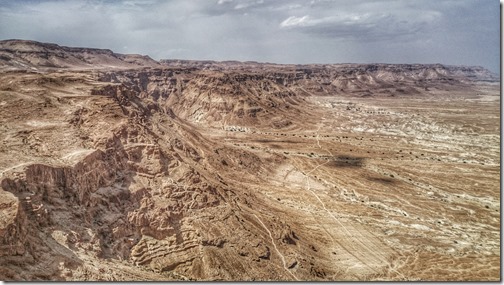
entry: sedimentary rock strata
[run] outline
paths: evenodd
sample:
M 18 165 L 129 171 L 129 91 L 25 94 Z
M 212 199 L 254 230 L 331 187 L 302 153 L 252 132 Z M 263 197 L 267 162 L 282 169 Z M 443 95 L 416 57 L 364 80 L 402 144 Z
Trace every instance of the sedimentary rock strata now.
M 107 50 L 72 48 L 26 41 L 1 41 L 0 46 L 0 279 L 5 280 L 292 280 L 314 281 L 333 280 L 499 280 L 500 269 L 499 118 L 499 88 L 497 78 L 483 68 L 431 65 L 346 64 L 342 65 L 281 65 L 246 62 L 155 61 L 145 56 L 115 54 Z

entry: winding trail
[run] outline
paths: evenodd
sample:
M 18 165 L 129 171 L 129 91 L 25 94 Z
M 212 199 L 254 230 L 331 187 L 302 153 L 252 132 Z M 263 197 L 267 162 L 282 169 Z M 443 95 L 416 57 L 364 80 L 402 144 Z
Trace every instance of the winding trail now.
M 353 237 L 350 230 L 330 211 L 317 193 L 311 189 L 309 175 L 320 167 L 330 162 L 329 160 L 320 164 L 319 164 L 305 174 L 305 187 L 318 201 L 322 207 L 343 230 L 344 234 L 344 239 L 352 242 L 348 244 L 349 249 L 340 242 L 338 242 L 339 245 L 357 259 L 364 265 L 376 273 L 381 273 L 376 269 L 377 265 L 373 266 L 366 261 L 371 255 L 375 261 L 374 264 L 380 264 L 387 265 L 389 272 L 393 271 L 406 280 L 403 274 L 394 269 L 391 264 L 384 255 L 378 252 L 375 248 L 371 248 L 362 240 L 367 238 L 363 236 L 358 229 L 352 227 L 352 231 L 355 233 Z M 318 148 L 327 152 L 332 157 L 333 155 L 331 151 L 322 147 L 320 143 L 320 130 L 323 124 L 320 123 L 316 132 L 316 143 Z M 334 239 L 326 230 L 332 241 Z M 371 241 L 368 241 L 373 245 L 375 244 Z M 356 255 L 363 256 L 360 258 Z
M 278 249 L 275 242 L 274 243 L 274 239 L 270 231 L 262 221 L 256 214 L 253 214 L 263 227 L 268 233 L 270 237 L 272 243 L 277 253 L 280 257 L 282 260 L 283 266 L 286 271 L 296 280 L 299 281 L 299 279 L 287 268 L 285 258 L 281 252 Z

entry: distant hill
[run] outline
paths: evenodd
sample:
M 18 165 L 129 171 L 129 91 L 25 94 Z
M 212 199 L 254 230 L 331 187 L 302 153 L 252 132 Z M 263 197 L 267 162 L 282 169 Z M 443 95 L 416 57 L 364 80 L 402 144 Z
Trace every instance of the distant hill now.
M 150 66 L 159 66 L 159 63 L 148 56 L 132 54 L 127 55 L 115 53 L 107 49 L 83 48 L 70 47 L 60 46 L 56 44 L 22 40 L 5 40 L 0 42 L 0 70 L 23 69 L 34 70 L 52 68 L 81 69 L 112 68 L 130 68 Z
M 348 89 L 363 88 L 367 86 L 375 86 L 381 82 L 409 80 L 415 81 L 449 79 L 464 81 L 487 81 L 494 82 L 499 81 L 499 77 L 495 74 L 480 66 L 457 66 L 437 64 L 306 64 L 302 65 L 294 64 L 283 64 L 230 61 L 186 60 L 163 59 L 158 62 L 146 55 L 115 53 L 108 49 L 103 49 L 61 46 L 57 44 L 15 39 L 0 41 L 0 70 L 48 70 L 56 68 L 75 69 L 124 69 L 149 67 L 154 68 L 168 67 L 189 68 L 196 68 L 202 70 L 239 70 L 252 71 L 277 70 L 308 71 L 307 74 L 317 74 L 323 77 L 324 82 L 339 88 Z

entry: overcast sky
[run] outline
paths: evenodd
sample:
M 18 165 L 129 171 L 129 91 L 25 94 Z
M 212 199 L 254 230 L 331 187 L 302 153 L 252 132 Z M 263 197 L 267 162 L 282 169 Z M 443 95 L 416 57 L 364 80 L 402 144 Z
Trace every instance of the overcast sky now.
M 113 1 L 97 0 L 81 1 L 0 0 L 0 39 L 26 39 L 72 46 L 107 48 L 120 53 L 134 53 L 147 54 L 153 58 L 231 60 L 285 63 L 371 63 L 375 62 L 396 63 L 436 63 L 466 65 L 481 65 L 495 72 L 500 71 L 500 5 L 498 0 L 347 0 L 177 0 L 173 1 L 155 0 L 135 0 Z

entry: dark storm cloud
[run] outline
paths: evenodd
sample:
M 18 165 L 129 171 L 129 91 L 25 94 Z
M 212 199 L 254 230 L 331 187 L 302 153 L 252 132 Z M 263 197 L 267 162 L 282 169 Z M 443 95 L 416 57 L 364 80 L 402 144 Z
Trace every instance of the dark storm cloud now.
M 206 59 L 225 60 L 229 59 L 265 61 L 283 63 L 388 62 L 394 63 L 405 62 L 481 65 L 498 72 L 499 62 L 499 3 L 492 0 L 459 0 L 455 1 L 439 0 L 406 1 L 394 0 L 362 1 L 315 0 L 311 1 L 265 0 L 185 0 L 171 1 L 151 0 L 107 1 L 103 0 L 73 1 L 0 1 L 0 39 L 22 38 L 73 46 L 83 46 L 109 48 L 117 52 L 148 54 L 157 59 L 164 58 Z

